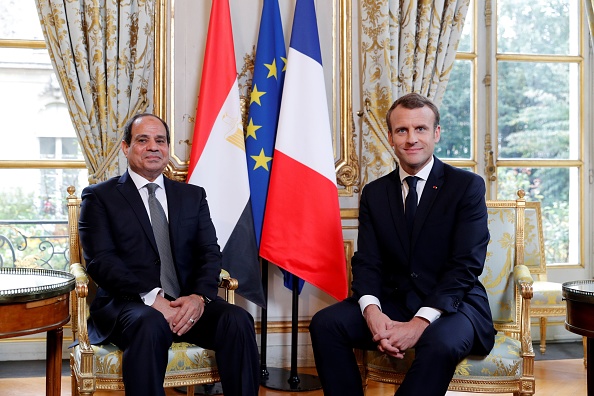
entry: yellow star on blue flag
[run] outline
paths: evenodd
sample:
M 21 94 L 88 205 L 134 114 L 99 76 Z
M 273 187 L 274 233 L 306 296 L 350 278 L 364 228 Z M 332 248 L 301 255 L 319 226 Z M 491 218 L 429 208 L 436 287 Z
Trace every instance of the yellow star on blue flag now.
M 256 54 L 249 110 L 249 123 L 246 129 L 246 157 L 248 168 L 252 208 L 257 242 L 259 247 L 268 188 L 269 178 L 273 160 L 273 154 L 285 72 L 286 51 L 278 0 L 265 0 L 263 4 Z M 267 158 L 264 167 L 262 159 Z
M 266 204 L 270 174 L 274 162 L 273 155 L 287 58 L 285 44 L 278 0 L 264 0 L 263 5 L 258 38 L 248 118 L 250 120 L 247 128 L 245 145 L 255 232 L 258 246 L 260 245 L 263 221 Z M 284 283 L 287 288 L 292 288 L 292 275 L 284 270 Z M 299 292 L 301 291 L 304 281 L 299 279 Z

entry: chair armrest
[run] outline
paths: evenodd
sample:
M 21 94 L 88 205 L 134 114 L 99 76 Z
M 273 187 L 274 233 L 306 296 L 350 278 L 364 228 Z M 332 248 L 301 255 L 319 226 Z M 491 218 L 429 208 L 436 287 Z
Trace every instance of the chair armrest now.
M 219 288 L 225 289 L 225 298 L 229 303 L 234 304 L 235 302 L 234 295 L 235 291 L 238 287 L 238 280 L 230 276 L 229 272 L 222 268 L 219 277 Z
M 74 331 L 75 340 L 77 337 L 82 350 L 87 350 L 91 348 L 89 342 L 87 324 L 87 306 L 86 299 L 88 295 L 88 288 L 89 278 L 84 267 L 79 263 L 73 263 L 70 267 L 70 272 L 75 278 L 75 291 L 74 289 L 75 298 L 73 302 L 73 309 L 72 316 L 76 319 Z
M 514 280 L 521 294 L 524 299 L 531 299 L 533 296 L 533 279 L 527 266 L 523 265 L 516 265 L 513 272 Z
M 527 266 L 521 264 L 514 267 L 513 275 L 515 283 L 522 298 L 520 324 L 520 340 L 522 343 L 522 351 L 521 353 L 523 357 L 534 357 L 531 334 L 530 311 L 530 302 L 533 295 L 533 279 Z

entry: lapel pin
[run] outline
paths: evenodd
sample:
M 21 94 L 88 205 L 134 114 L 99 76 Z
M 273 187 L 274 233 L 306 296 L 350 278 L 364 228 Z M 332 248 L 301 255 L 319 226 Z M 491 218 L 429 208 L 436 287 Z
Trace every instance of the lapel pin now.
M 437 190 L 437 185 L 436 187 L 434 184 L 433 189 Z

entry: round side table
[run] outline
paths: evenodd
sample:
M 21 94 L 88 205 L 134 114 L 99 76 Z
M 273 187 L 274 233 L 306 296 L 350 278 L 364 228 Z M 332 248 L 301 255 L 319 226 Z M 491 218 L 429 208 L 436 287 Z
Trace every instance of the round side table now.
M 46 349 L 46 396 L 59 396 L 61 391 L 61 377 L 63 326 L 70 320 L 69 307 L 69 293 L 75 288 L 75 277 L 69 273 L 54 270 L 23 268 L 0 268 L 0 338 L 6 338 L 38 333 L 47 332 Z
M 594 353 L 594 280 L 580 280 L 576 281 L 566 282 L 562 284 L 562 293 L 567 305 L 565 326 L 568 331 L 587 337 L 587 345 L 586 349 L 587 359 L 587 390 L 589 396 L 594 396 L 594 371 L 591 360 Z

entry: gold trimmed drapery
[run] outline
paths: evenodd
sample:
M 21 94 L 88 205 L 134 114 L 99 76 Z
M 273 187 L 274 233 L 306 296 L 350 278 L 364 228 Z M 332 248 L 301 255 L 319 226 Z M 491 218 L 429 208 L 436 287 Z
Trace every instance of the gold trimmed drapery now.
M 588 16 L 590 34 L 590 38 L 592 42 L 593 46 L 594 44 L 594 0 L 584 0 L 585 4 L 586 11 Z
M 120 161 L 120 150 L 123 132 L 122 127 L 130 116 L 140 112 L 150 111 L 152 89 L 154 49 L 154 0 L 35 0 L 48 50 L 66 100 L 71 118 L 89 171 L 89 180 L 91 184 L 119 174 L 125 169 L 125 158 Z
M 365 0 L 362 3 L 361 31 L 362 55 L 362 89 L 365 106 L 362 130 L 361 180 L 362 185 L 383 175 L 394 169 L 396 159 L 387 139 L 387 131 L 384 120 L 386 112 L 395 99 L 407 93 L 416 92 L 431 98 L 438 107 L 441 103 L 455 58 L 465 18 L 469 5 L 469 0 L 389 0 L 385 1 Z

